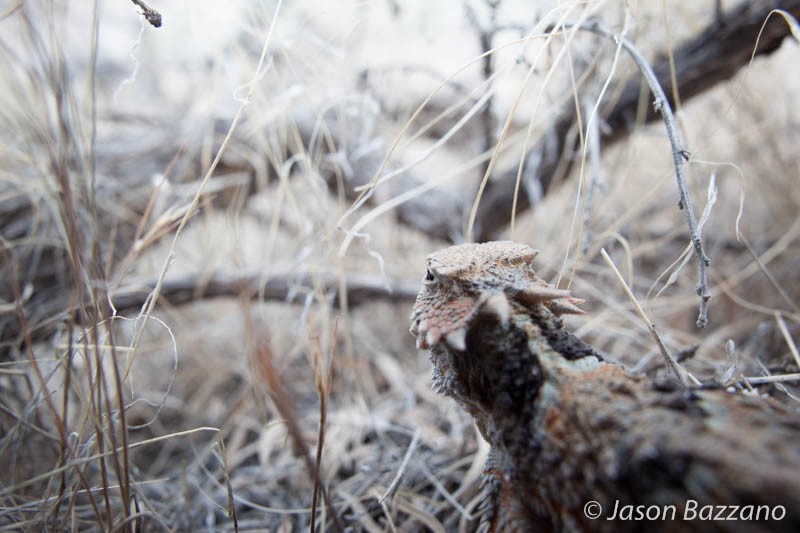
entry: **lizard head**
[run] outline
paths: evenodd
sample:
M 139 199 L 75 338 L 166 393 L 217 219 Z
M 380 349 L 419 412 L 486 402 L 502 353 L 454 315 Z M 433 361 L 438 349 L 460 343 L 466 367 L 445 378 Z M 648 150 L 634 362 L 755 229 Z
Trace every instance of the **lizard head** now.
M 552 288 L 536 276 L 532 263 L 538 252 L 526 245 L 508 241 L 496 241 L 479 244 L 463 244 L 444 249 L 427 257 L 427 269 L 422 288 L 417 298 L 411 317 L 411 333 L 417 336 L 417 347 L 424 349 L 433 348 L 443 342 L 450 348 L 459 351 L 466 350 L 466 338 L 470 323 L 478 314 L 485 313 L 493 314 L 503 322 L 508 320 L 511 301 L 528 307 L 541 304 L 547 305 L 554 313 L 581 313 L 576 305 L 582 301 L 570 297 L 569 291 Z

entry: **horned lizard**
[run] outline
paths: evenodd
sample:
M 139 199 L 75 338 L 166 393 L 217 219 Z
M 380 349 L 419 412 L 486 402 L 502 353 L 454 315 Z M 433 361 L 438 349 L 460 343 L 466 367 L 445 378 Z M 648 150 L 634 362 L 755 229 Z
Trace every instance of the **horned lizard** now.
M 493 531 L 567 530 L 684 530 L 717 531 L 800 530 L 800 418 L 787 409 L 754 397 L 729 392 L 709 384 L 689 389 L 629 374 L 618 365 L 606 362 L 593 348 L 565 330 L 559 315 L 580 312 L 579 301 L 566 291 L 553 288 L 537 277 L 531 265 L 538 252 L 525 245 L 507 241 L 453 246 L 428 256 L 428 270 L 413 310 L 411 330 L 419 348 L 430 349 L 435 390 L 456 400 L 472 417 L 491 449 L 484 473 L 481 528 Z

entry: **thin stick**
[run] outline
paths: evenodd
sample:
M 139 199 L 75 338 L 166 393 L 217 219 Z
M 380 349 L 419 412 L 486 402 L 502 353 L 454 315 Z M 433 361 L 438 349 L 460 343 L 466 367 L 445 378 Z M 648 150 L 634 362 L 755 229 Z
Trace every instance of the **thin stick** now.
M 777 310 L 774 315 L 779 328 L 788 346 L 797 366 L 800 367 L 800 353 L 783 319 L 782 314 Z
M 414 433 L 411 441 L 404 457 L 398 469 L 398 471 L 395 477 L 386 491 L 377 501 L 382 505 L 386 499 L 395 491 L 405 471 L 411 457 L 416 449 L 420 436 L 420 431 L 418 427 Z
M 764 384 L 785 382 L 794 381 L 800 381 L 800 373 L 789 373 L 791 374 L 775 375 L 766 376 L 744 377 L 741 378 L 737 381 L 745 381 L 751 384 Z
M 475 517 L 468 512 L 457 500 L 442 484 L 436 477 L 427 467 L 424 463 L 421 466 L 421 471 L 428 480 L 447 501 L 467 520 L 474 520 Z
M 649 318 L 641 306 L 614 263 L 604 248 L 601 248 L 601 255 L 612 270 L 632 303 L 635 310 L 641 319 L 647 326 L 659 349 L 664 359 L 666 364 L 675 374 L 679 381 L 684 387 L 688 387 L 690 383 L 694 385 L 700 385 L 700 382 L 690 373 L 685 370 L 674 357 L 666 346 L 656 328 L 655 324 Z
M 231 272 L 218 271 L 204 278 L 196 274 L 172 277 L 162 282 L 159 294 L 173 306 L 190 303 L 197 300 L 224 297 L 232 298 L 248 293 L 254 298 L 277 301 L 297 301 L 314 286 L 310 275 L 276 274 L 263 283 L 260 270 Z M 412 302 L 419 291 L 419 282 L 401 281 L 388 281 L 383 277 L 371 276 L 347 275 L 344 279 L 349 308 L 378 300 L 394 302 Z M 157 278 L 140 282 L 133 282 L 111 293 L 111 300 L 116 310 L 122 313 L 139 308 L 150 301 L 150 296 L 158 284 Z M 333 295 L 331 305 L 338 308 L 342 303 L 338 289 L 341 282 L 335 275 L 319 274 L 323 291 Z
M 684 161 L 688 160 L 689 154 L 683 147 L 680 139 L 676 122 L 667 98 L 653 70 L 637 47 L 620 35 L 614 34 L 595 23 L 587 23 L 580 25 L 573 25 L 582 30 L 591 32 L 612 40 L 627 51 L 643 75 L 655 97 L 654 104 L 655 109 L 661 113 L 667 130 L 667 134 L 672 148 L 672 153 L 680 199 L 678 205 L 680 209 L 684 210 L 698 265 L 698 276 L 697 293 L 701 298 L 699 314 L 696 323 L 699 328 L 705 327 L 708 323 L 708 301 L 711 295 L 708 285 L 708 278 L 707 271 L 710 261 L 705 252 L 687 183 L 684 168 Z
M 160 13 L 155 9 L 151 8 L 147 5 L 141 0 L 131 0 L 135 5 L 141 9 L 141 13 L 145 18 L 153 27 L 157 28 L 161 26 L 162 22 L 162 17 Z

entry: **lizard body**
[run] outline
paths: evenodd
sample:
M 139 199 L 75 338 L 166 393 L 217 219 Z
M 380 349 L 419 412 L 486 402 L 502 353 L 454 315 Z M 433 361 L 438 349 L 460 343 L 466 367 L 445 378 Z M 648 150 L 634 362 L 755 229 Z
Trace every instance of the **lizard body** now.
M 560 314 L 581 312 L 577 305 L 583 302 L 537 278 L 531 264 L 537 253 L 528 246 L 507 241 L 454 246 L 428 256 L 428 270 L 412 314 L 411 330 L 420 348 L 431 350 L 434 389 L 452 398 L 471 415 L 492 449 L 484 472 L 483 528 L 493 531 L 566 530 L 618 531 L 643 529 L 717 531 L 800 530 L 800 418 L 786 408 L 747 395 L 728 392 L 719 387 L 682 388 L 676 384 L 655 383 L 606 361 L 591 347 L 564 329 Z M 786 514 L 778 521 L 728 521 L 698 520 L 696 509 L 708 505 L 725 506 L 726 513 L 748 505 L 783 506 Z M 616 513 L 620 506 L 658 506 L 668 512 L 673 505 L 675 519 L 652 522 L 620 520 Z M 593 501 L 602 507 L 601 517 L 588 519 L 584 506 Z M 684 518 L 694 504 L 695 519 L 687 522 Z

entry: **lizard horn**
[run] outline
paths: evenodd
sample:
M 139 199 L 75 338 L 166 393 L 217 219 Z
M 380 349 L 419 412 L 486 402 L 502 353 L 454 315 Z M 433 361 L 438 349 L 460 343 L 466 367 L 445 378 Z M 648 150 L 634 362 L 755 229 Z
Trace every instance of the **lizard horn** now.
M 531 285 L 521 290 L 517 295 L 517 298 L 524 303 L 532 305 L 558 299 L 568 298 L 572 297 L 569 291 L 555 288 L 543 285 Z

